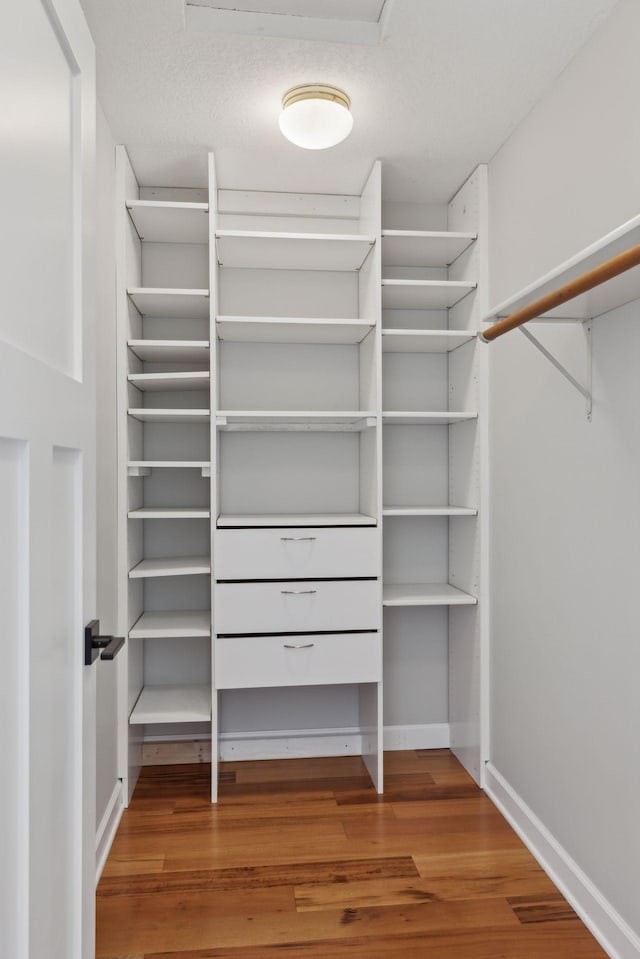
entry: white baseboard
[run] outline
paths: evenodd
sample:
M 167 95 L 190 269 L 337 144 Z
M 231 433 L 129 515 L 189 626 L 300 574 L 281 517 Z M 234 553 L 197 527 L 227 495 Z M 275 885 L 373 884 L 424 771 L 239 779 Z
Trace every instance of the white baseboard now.
M 117 780 L 96 833 L 96 887 L 99 881 L 109 852 L 125 807 L 122 780 Z
M 486 768 L 485 790 L 558 888 L 565 897 L 611 959 L 640 959 L 640 939 L 572 858 L 498 771 L 489 763 Z
M 361 733 L 357 727 L 332 728 L 297 730 L 277 730 L 222 733 L 220 737 L 220 757 L 223 761 L 315 757 L 347 755 L 360 755 L 362 751 Z M 449 744 L 449 724 L 424 724 L 420 725 L 390 726 L 384 729 L 384 749 L 391 750 L 448 748 Z M 207 758 L 203 751 L 195 759 L 192 745 L 193 737 L 187 742 L 184 736 L 148 737 L 145 741 L 145 764 L 155 761 L 196 762 Z M 153 743 L 175 743 L 171 752 L 172 760 L 160 759 L 161 751 L 149 749 Z M 184 741 L 184 759 L 179 758 L 181 753 L 177 745 Z

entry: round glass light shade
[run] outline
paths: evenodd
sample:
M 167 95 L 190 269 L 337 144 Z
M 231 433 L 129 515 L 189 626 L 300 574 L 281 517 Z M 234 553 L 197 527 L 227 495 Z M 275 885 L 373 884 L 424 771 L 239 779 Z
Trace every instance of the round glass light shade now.
M 341 90 L 325 85 L 315 84 L 295 87 L 284 95 L 282 103 L 283 108 L 279 118 L 279 126 L 284 136 L 296 145 L 306 149 L 316 150 L 329 148 L 344 140 L 352 130 L 353 119 L 349 109 L 350 105 L 349 97 Z

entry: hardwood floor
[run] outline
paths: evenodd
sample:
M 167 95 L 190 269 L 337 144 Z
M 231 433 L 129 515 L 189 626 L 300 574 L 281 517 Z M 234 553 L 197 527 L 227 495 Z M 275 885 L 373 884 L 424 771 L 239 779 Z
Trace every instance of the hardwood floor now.
M 232 763 L 225 763 L 219 805 L 209 803 L 209 769 L 208 765 L 147 767 L 142 774 L 130 807 L 125 813 L 97 891 L 97 957 L 106 959 L 366 959 L 607 959 L 605 954 L 496 809 L 447 750 L 386 753 L 385 795 L 376 796 L 359 757 Z

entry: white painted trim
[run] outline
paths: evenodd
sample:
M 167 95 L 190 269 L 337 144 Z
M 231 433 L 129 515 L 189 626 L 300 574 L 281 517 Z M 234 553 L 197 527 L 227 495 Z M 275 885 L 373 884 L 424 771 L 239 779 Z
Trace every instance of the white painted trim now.
M 241 760 L 320 757 L 346 755 L 360 755 L 362 750 L 361 734 L 358 727 L 294 730 L 277 730 L 220 733 L 220 760 Z M 389 750 L 449 748 L 449 725 L 444 723 L 384 727 L 384 749 Z M 198 737 L 178 734 L 174 736 L 145 737 L 145 742 L 169 742 L 192 741 L 196 739 L 209 739 L 209 735 Z
M 99 881 L 116 833 L 125 806 L 122 780 L 118 779 L 114 788 L 96 832 L 96 887 Z
M 495 767 L 488 763 L 486 769 L 486 792 L 511 825 L 611 959 L 640 959 L 640 939 L 568 853 L 549 831 Z

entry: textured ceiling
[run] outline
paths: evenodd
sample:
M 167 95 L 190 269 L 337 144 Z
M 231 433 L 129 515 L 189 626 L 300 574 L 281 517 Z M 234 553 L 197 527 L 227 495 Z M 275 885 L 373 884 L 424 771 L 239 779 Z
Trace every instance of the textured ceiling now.
M 441 203 L 447 201 L 478 162 L 488 161 L 614 6 L 617 0 L 394 0 L 384 42 L 378 47 L 184 31 L 183 0 L 81 0 L 97 47 L 99 96 L 116 140 L 127 145 L 142 184 L 206 186 L 206 149 L 214 150 L 221 187 L 344 193 L 359 192 L 373 160 L 382 158 L 384 199 Z M 344 88 L 351 97 L 355 128 L 347 140 L 329 151 L 303 151 L 284 140 L 277 125 L 282 93 L 303 82 L 326 82 Z

